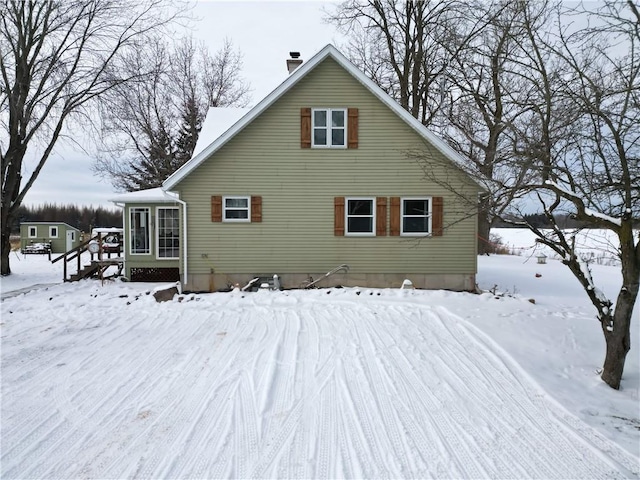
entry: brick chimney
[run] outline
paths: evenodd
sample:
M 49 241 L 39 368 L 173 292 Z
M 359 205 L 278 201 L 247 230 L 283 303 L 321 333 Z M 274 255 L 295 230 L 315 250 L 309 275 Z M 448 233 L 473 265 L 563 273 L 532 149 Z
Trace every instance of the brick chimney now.
M 298 67 L 303 63 L 303 60 L 299 58 L 300 56 L 300 52 L 290 52 L 290 56 L 291 58 L 286 60 L 288 72 L 290 74 Z

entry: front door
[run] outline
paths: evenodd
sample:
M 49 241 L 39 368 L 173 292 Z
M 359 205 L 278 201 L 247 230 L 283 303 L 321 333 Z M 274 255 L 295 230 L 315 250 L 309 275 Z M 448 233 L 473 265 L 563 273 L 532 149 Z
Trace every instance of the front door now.
M 75 232 L 73 231 L 67 231 L 66 234 L 66 251 L 70 251 L 73 247 L 73 243 L 75 239 Z

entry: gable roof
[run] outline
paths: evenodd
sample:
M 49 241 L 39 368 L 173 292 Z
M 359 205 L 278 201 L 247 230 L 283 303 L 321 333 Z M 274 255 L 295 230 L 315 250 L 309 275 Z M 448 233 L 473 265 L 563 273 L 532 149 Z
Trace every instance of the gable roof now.
M 308 61 L 304 63 L 293 72 L 280 85 L 235 123 L 207 146 L 193 155 L 191 159 L 164 181 L 162 189 L 170 190 L 243 129 L 247 125 L 279 99 L 308 74 L 319 64 L 327 58 L 332 58 L 383 103 L 394 112 L 422 137 L 432 145 L 457 166 L 461 167 L 467 163 L 465 159 L 445 142 L 430 131 L 386 93 L 352 63 L 337 49 L 330 43 Z M 486 189 L 477 179 L 471 177 L 481 188 Z

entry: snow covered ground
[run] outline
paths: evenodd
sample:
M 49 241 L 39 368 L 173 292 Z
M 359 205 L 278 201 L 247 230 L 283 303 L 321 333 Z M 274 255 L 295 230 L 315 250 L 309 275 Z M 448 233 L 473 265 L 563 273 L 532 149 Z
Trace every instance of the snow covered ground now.
M 301 291 L 185 295 L 181 300 L 158 305 L 149 293 L 155 284 L 86 281 L 62 285 L 60 268 L 35 255 L 11 262 L 16 274 L 2 279 L 1 329 L 2 369 L 1 478 L 380 478 L 506 478 L 638 478 L 640 474 L 640 376 L 637 308 L 634 316 L 632 343 L 620 392 L 602 384 L 596 372 L 604 357 L 604 342 L 593 312 L 575 280 L 555 259 L 543 266 L 524 256 L 479 257 L 479 286 L 508 295 L 386 289 L 328 289 Z M 614 294 L 621 278 L 614 267 L 594 265 L 594 278 L 605 293 Z M 15 292 L 31 284 L 42 285 L 27 293 Z

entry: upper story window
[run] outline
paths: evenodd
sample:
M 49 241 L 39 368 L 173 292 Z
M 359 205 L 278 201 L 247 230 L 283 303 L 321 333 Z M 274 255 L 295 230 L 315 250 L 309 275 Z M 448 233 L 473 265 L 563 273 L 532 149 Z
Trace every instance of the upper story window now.
M 49 229 L 49 237 L 52 238 L 57 238 L 58 236 L 58 227 L 54 226 L 51 226 Z
M 346 198 L 345 204 L 346 235 L 375 236 L 375 211 L 373 198 Z
M 33 226 L 29 226 L 28 229 L 28 237 L 31 238 L 36 238 L 37 236 L 37 227 Z
M 251 222 L 251 213 L 250 209 L 251 203 L 249 196 L 225 196 L 223 199 L 223 216 L 222 220 L 226 222 Z
M 322 147 L 347 148 L 346 138 L 347 139 L 347 109 L 312 109 L 312 147 Z
M 131 254 L 150 254 L 150 208 L 145 207 L 130 208 L 130 248 Z
M 432 230 L 431 225 L 432 221 L 431 202 L 431 198 L 426 197 L 422 198 L 402 198 L 401 205 L 401 235 L 409 236 L 413 236 L 429 234 Z

